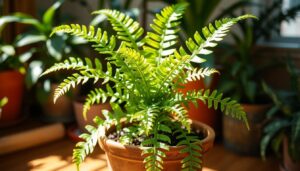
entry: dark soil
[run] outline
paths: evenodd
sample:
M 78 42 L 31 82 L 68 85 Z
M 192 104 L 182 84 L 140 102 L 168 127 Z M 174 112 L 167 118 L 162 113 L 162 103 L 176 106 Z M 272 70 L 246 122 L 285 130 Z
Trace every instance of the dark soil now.
M 145 135 L 138 136 L 133 138 L 133 141 L 129 144 L 127 145 L 131 145 L 140 146 L 142 142 L 149 138 L 151 138 L 153 135 L 150 134 L 148 137 Z M 118 132 L 113 132 L 108 135 L 107 136 L 108 139 L 118 142 L 120 142 L 120 137 L 127 133 L 126 132 L 122 130 Z M 163 133 L 166 135 L 170 137 L 171 139 L 171 144 L 167 144 L 171 146 L 176 146 L 178 144 L 179 140 L 175 138 L 178 136 L 174 134 L 167 134 Z M 199 130 L 197 130 L 193 132 L 195 133 L 191 133 L 190 135 L 194 135 L 199 137 L 200 140 L 204 139 L 205 135 Z

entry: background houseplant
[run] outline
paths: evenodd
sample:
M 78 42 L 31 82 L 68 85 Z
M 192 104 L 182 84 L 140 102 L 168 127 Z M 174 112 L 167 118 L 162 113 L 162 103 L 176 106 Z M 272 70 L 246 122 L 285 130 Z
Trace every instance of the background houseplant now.
M 264 83 L 264 89 L 269 96 L 272 100 L 274 104 L 267 114 L 268 123 L 264 128 L 264 135 L 261 141 L 261 154 L 264 159 L 266 155 L 267 147 L 270 146 L 275 151 L 277 155 L 281 153 L 282 161 L 281 170 L 295 171 L 300 169 L 300 109 L 300 98 L 299 71 L 289 59 L 288 66 L 288 70 L 290 74 L 291 87 L 289 91 L 275 91 L 269 87 Z
M 94 13 L 106 15 L 118 35 L 109 37 L 106 32 L 100 29 L 72 24 L 57 27 L 54 32 L 65 32 L 80 36 L 93 43 L 93 47 L 100 53 L 107 55 L 106 71 L 102 69 L 102 63 L 96 58 L 93 62 L 88 58 L 83 59 L 77 58 L 70 58 L 61 63 L 56 64 L 44 72 L 45 75 L 62 69 L 78 71 L 62 81 L 55 92 L 54 101 L 73 87 L 79 84 L 84 84 L 91 79 L 96 82 L 101 78 L 105 80 L 101 83 L 106 85 L 106 89 L 94 89 L 88 96 L 85 103 L 84 116 L 91 104 L 105 102 L 109 96 L 113 112 L 102 111 L 105 119 L 95 118 L 98 127 L 86 126 L 89 133 L 81 136 L 85 141 L 77 144 L 73 154 L 74 162 L 78 165 L 82 162 L 86 155 L 92 152 L 99 137 L 101 146 L 105 151 L 122 146 L 123 152 L 117 152 L 121 155 L 131 154 L 131 150 L 138 151 L 141 156 L 138 163 L 133 170 L 146 168 L 148 170 L 162 170 L 165 157 L 170 157 L 168 151 L 172 152 L 177 147 L 170 147 L 177 145 L 183 154 L 182 163 L 176 163 L 176 170 L 181 164 L 183 169 L 196 170 L 201 167 L 200 153 L 201 149 L 199 137 L 193 132 L 200 128 L 195 129 L 196 121 L 191 126 L 186 110 L 182 105 L 186 106 L 189 101 L 196 103 L 196 99 L 200 99 L 215 109 L 219 108 L 226 114 L 246 122 L 246 115 L 239 104 L 235 101 L 228 98 L 223 99 L 221 94 L 216 91 L 203 90 L 197 91 L 190 91 L 185 94 L 178 92 L 178 88 L 184 83 L 202 78 L 217 72 L 214 68 L 194 68 L 190 62 L 202 62 L 201 55 L 212 53 L 211 48 L 216 46 L 218 41 L 221 41 L 225 34 L 234 23 L 254 16 L 246 15 L 235 18 L 228 18 L 220 20 L 204 28 L 201 33 L 197 32 L 185 43 L 186 49 L 183 45 L 177 50 L 173 47 L 177 42 L 179 29 L 178 29 L 186 4 L 182 3 L 164 8 L 161 13 L 157 15 L 151 27 L 153 31 L 147 33 L 143 40 L 141 37 L 144 31 L 139 24 L 124 14 L 114 10 L 101 10 Z M 123 166 L 121 162 L 107 153 L 109 164 L 118 161 L 117 165 Z M 106 136 L 110 137 L 116 135 L 119 142 L 108 140 Z M 126 167 L 135 167 L 132 163 L 128 162 Z M 203 150 L 212 143 L 204 144 Z M 114 165 L 108 165 L 113 169 L 119 167 Z M 106 131 L 113 131 L 110 136 Z M 172 155 L 177 156 L 178 152 Z M 120 142 L 126 146 L 121 145 Z
M 258 18 L 264 19 L 256 22 L 250 21 L 251 20 L 238 23 L 240 33 L 236 32 L 231 33 L 234 43 L 232 44 L 225 44 L 226 50 L 226 55 L 221 62 L 225 75 L 221 79 L 219 89 L 224 92 L 233 96 L 233 98 L 242 102 L 246 113 L 248 113 L 249 123 L 252 128 L 250 131 L 244 131 L 240 129 L 243 125 L 227 117 L 223 117 L 223 132 L 225 145 L 231 149 L 240 153 L 251 154 L 259 154 L 259 144 L 262 133 L 262 125 L 265 119 L 265 114 L 269 107 L 270 101 L 261 86 L 261 82 L 263 79 L 263 73 L 270 68 L 278 64 L 269 62 L 262 62 L 262 51 L 258 47 L 259 42 L 268 40 L 274 34 L 278 33 L 281 22 L 292 20 L 296 15 L 300 7 L 299 5 L 283 11 L 282 8 L 282 0 L 277 0 L 268 5 L 261 4 L 251 7 L 255 10 L 258 10 Z M 230 16 L 236 16 L 237 11 L 231 11 Z M 236 130 L 241 130 L 240 134 L 232 133 Z M 241 11 L 244 13 L 245 9 Z
M 23 13 L 16 13 L 1 17 L 0 22 L 2 23 L 1 28 L 3 28 L 7 23 L 16 22 L 28 25 L 28 30 L 20 34 L 16 37 L 15 46 L 19 48 L 21 47 L 27 49 L 27 52 L 35 53 L 34 58 L 28 63 L 28 71 L 26 75 L 26 86 L 31 89 L 30 93 L 35 94 L 35 98 L 31 99 L 34 105 L 33 109 L 35 113 L 40 113 L 40 111 L 36 112 L 36 111 L 40 106 L 34 104 L 39 103 L 42 107 L 42 111 L 47 115 L 37 115 L 42 119 L 46 121 L 57 121 L 68 122 L 72 120 L 72 104 L 70 98 L 66 96 L 61 99 L 57 105 L 53 105 L 51 97 L 58 81 L 60 81 L 63 74 L 54 74 L 46 79 L 40 79 L 38 82 L 38 76 L 47 68 L 51 66 L 56 62 L 63 60 L 63 57 L 67 54 L 76 56 L 75 54 L 79 53 L 79 50 L 74 47 L 77 45 L 87 43 L 81 39 L 65 34 L 57 34 L 49 38 L 49 36 L 54 26 L 59 22 L 61 22 L 58 13 L 59 8 L 64 4 L 64 0 L 57 0 L 56 2 L 43 12 L 40 19 L 28 15 Z

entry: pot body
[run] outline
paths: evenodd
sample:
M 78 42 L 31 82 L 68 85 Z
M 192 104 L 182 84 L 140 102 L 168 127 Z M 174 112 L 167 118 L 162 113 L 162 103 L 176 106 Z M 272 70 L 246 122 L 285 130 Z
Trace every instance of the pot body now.
M 300 171 L 300 161 L 296 162 L 292 160 L 289 154 L 289 146 L 288 139 L 286 136 L 283 141 L 283 162 L 281 166 L 280 165 L 280 170 L 283 171 Z
M 114 141 L 102 138 L 98 140 L 101 147 L 105 152 L 107 158 L 108 166 L 109 170 L 114 171 L 126 170 L 131 171 L 144 171 L 145 167 L 143 162 L 142 151 L 138 146 L 127 145 L 123 145 Z M 180 150 L 184 148 L 182 145 L 178 147 L 170 147 L 170 150 L 165 152 L 167 157 L 163 159 L 164 163 L 163 162 L 164 171 L 177 171 L 181 170 L 181 161 L 185 156 L 185 154 L 180 154 Z M 203 132 L 206 137 L 202 140 L 203 152 L 204 153 L 210 149 L 213 145 L 215 134 L 212 128 L 205 124 L 201 123 L 197 121 L 193 121 L 192 127 L 199 130 Z M 109 132 L 115 129 L 109 129 L 108 132 Z M 102 132 L 107 132 L 106 130 Z
M 0 123 L 4 123 L 13 122 L 19 119 L 21 114 L 22 101 L 23 97 L 24 89 L 24 75 L 17 71 L 12 70 L 10 71 L 6 71 L 0 72 L 0 99 L 6 96 L 8 99 L 8 103 L 3 107 L 2 112 L 0 119 Z
M 86 118 L 86 120 L 84 119 L 83 114 L 83 102 L 79 101 L 74 101 L 73 104 L 74 111 L 76 120 L 79 127 L 82 132 L 85 132 L 85 126 L 88 125 L 86 124 L 95 126 L 95 124 L 93 121 L 94 117 L 99 116 L 100 118 L 104 118 L 101 111 L 103 110 L 107 110 L 111 111 L 111 107 L 109 103 L 100 104 L 92 105 L 90 109 L 87 113 Z
M 248 122 L 249 122 L 250 130 L 247 129 L 244 122 L 237 120 L 227 116 L 223 116 L 223 138 L 225 147 L 226 147 L 233 151 L 241 154 L 252 155 L 259 155 L 260 141 L 262 136 L 263 124 L 267 110 L 270 108 L 270 105 L 261 105 L 245 104 L 241 104 L 247 114 Z

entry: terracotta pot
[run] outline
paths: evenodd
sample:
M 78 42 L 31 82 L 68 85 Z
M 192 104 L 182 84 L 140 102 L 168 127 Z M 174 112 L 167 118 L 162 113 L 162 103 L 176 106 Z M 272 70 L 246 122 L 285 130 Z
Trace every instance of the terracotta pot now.
M 210 126 L 215 130 L 218 132 L 220 129 L 221 118 L 218 117 L 218 111 L 215 110 L 211 108 L 208 108 L 206 104 L 204 104 L 201 100 L 197 100 L 198 106 L 197 108 L 192 102 L 189 103 L 188 112 L 190 119 L 199 121 L 209 125 Z M 211 77 L 212 79 L 209 85 L 204 84 L 204 80 L 200 80 L 189 82 L 188 83 L 183 85 L 185 88 L 178 90 L 181 92 L 185 94 L 186 92 L 196 90 L 207 89 L 211 89 L 211 90 L 215 89 L 219 80 L 219 76 L 216 74 Z
M 267 110 L 270 108 L 270 105 L 258 105 L 246 104 L 242 104 L 244 109 L 247 114 L 250 130 L 247 129 L 245 123 L 236 119 L 226 116 L 223 117 L 223 138 L 225 147 L 229 148 L 229 149 L 241 154 L 252 155 L 259 155 L 260 141 L 262 136 L 263 124 Z
M 0 72 L 0 99 L 6 96 L 8 99 L 8 103 L 4 106 L 2 110 L 2 114 L 0 120 L 0 124 L 3 123 L 7 124 L 7 123 L 11 122 L 15 122 L 16 120 L 20 119 L 21 113 L 22 102 L 24 90 L 24 75 L 17 71 L 12 70 L 10 71 L 6 71 Z
M 75 111 L 75 116 L 77 123 L 79 127 L 82 132 L 85 132 L 85 127 L 88 123 L 88 125 L 94 125 L 95 127 L 95 122 L 94 124 L 93 120 L 95 116 L 100 116 L 98 117 L 103 118 L 101 111 L 105 109 L 111 111 L 111 107 L 109 103 L 100 104 L 94 105 L 93 104 L 88 112 L 87 111 L 87 116 L 86 120 L 84 119 L 83 114 L 83 102 L 79 101 L 74 101 L 73 103 L 74 113 Z
M 289 148 L 288 139 L 286 136 L 283 141 L 283 163 L 280 167 L 280 170 L 283 171 L 300 171 L 300 161 L 296 162 L 292 160 L 289 154 Z
M 100 146 L 106 153 L 108 165 L 109 170 L 114 171 L 126 170 L 127 171 L 141 171 L 145 170 L 145 167 L 143 161 L 144 158 L 141 155 L 142 151 L 138 146 L 128 145 L 123 145 L 119 143 L 112 140 L 109 140 L 105 138 L 100 138 L 99 141 Z M 170 147 L 170 150 L 166 152 L 167 157 L 164 158 L 164 162 L 163 166 L 165 171 L 177 171 L 181 170 L 181 160 L 186 156 L 178 152 L 185 147 L 181 146 L 178 147 Z M 212 128 L 207 125 L 197 121 L 193 121 L 192 127 L 199 130 L 203 132 L 206 137 L 202 141 L 203 149 L 203 153 L 209 150 L 213 145 L 215 134 Z M 103 130 L 103 134 L 104 132 L 107 136 L 107 132 L 110 132 L 114 130 L 114 128 L 111 128 L 107 131 Z
M 51 84 L 51 87 L 50 94 L 44 104 L 42 104 L 43 112 L 45 114 L 42 119 L 48 122 L 64 122 L 64 123 L 73 121 L 74 120 L 72 108 L 72 102 L 71 98 L 66 95 L 60 96 L 54 105 L 53 98 L 55 90 L 58 86 L 57 84 Z

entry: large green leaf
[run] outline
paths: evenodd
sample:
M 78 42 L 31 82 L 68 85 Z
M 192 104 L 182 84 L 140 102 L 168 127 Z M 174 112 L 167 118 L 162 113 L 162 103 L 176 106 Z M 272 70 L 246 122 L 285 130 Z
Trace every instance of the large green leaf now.
M 3 29 L 6 24 L 13 22 L 17 22 L 25 24 L 28 24 L 33 26 L 40 31 L 44 31 L 45 30 L 45 26 L 36 19 L 31 16 L 30 16 L 26 14 L 20 13 L 15 13 L 9 16 L 4 16 L 0 18 L 0 31 L 1 33 Z
M 1 55 L 3 53 L 8 55 L 11 56 L 15 55 L 15 50 L 13 46 L 11 45 L 2 45 L 0 46 L 0 50 L 1 54 L 0 52 Z
M 47 37 L 45 35 L 32 33 L 23 33 L 25 34 L 21 34 L 17 36 L 15 44 L 18 47 L 26 46 L 28 45 L 44 41 L 48 40 L 47 39 Z
M 46 43 L 47 49 L 50 55 L 55 59 L 57 60 L 55 61 L 60 61 L 62 59 L 65 46 L 65 42 L 63 37 L 61 36 L 55 36 L 50 39 L 48 39 Z
M 50 8 L 49 7 L 45 13 L 44 12 L 43 18 L 43 22 L 49 30 L 51 30 L 53 25 L 54 18 L 56 10 L 63 4 L 64 0 L 57 0 Z
M 39 77 L 43 71 L 43 63 L 40 61 L 34 61 L 30 62 L 26 75 L 25 80 L 25 82 L 27 87 L 32 87 L 37 81 Z

